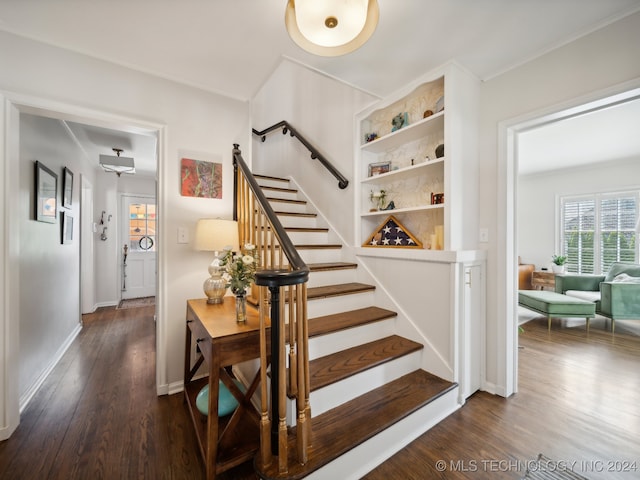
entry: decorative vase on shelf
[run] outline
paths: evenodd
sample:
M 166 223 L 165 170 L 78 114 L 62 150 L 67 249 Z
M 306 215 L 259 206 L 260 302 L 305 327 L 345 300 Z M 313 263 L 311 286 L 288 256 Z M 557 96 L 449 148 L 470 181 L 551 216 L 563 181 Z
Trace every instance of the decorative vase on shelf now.
M 241 292 L 235 292 L 236 319 L 238 323 L 242 323 L 246 321 L 246 304 L 247 300 L 246 297 L 246 293 L 244 290 Z

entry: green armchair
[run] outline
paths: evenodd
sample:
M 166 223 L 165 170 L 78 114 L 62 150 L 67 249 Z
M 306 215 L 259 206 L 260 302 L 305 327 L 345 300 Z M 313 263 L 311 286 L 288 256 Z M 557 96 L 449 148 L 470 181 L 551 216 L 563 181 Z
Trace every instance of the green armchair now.
M 635 319 L 640 320 L 640 265 L 632 263 L 614 262 L 606 275 L 588 275 L 566 274 L 557 275 L 555 279 L 555 292 L 591 301 L 596 302 L 596 313 L 612 319 L 612 332 L 614 331 L 616 319 Z

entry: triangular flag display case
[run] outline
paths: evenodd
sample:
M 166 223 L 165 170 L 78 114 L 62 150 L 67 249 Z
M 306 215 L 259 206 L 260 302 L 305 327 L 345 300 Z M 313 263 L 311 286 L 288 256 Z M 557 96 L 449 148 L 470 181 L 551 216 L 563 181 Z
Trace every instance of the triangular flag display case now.
M 373 233 L 362 246 L 365 247 L 384 247 L 407 248 L 423 248 L 422 243 L 418 240 L 391 214 L 375 229 Z

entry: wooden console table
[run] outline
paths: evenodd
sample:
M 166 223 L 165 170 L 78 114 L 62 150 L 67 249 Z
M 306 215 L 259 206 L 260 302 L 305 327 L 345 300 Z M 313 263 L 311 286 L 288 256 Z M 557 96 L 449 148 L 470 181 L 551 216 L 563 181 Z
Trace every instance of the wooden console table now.
M 235 298 L 227 296 L 222 304 L 209 305 L 205 299 L 187 300 L 184 381 L 185 399 L 194 425 L 201 453 L 205 463 L 207 480 L 214 480 L 216 475 L 253 458 L 259 447 L 259 415 L 250 400 L 259 384 L 259 370 L 244 394 L 235 384 L 226 367 L 248 360 L 259 358 L 259 317 L 256 308 L 247 306 L 247 322 L 238 324 L 235 318 Z M 239 407 L 230 415 L 218 418 L 219 379 L 220 379 L 238 401 Z M 196 395 L 209 383 L 208 415 L 203 415 L 196 407 Z M 194 380 L 194 375 L 205 361 L 209 369 L 209 377 Z M 195 348 L 196 354 L 195 362 L 190 361 Z
M 544 290 L 545 287 L 551 290 L 555 290 L 555 273 L 548 271 L 533 271 L 531 278 L 531 283 L 534 289 Z

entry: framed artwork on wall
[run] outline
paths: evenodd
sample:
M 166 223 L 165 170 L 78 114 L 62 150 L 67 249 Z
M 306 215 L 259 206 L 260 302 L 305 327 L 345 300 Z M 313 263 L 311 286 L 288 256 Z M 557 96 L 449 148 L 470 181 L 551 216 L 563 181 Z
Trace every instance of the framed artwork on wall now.
M 70 208 L 72 204 L 73 186 L 73 173 L 66 167 L 64 167 L 63 182 L 63 189 L 62 206 L 66 208 Z
M 35 161 L 35 196 L 34 200 L 35 212 L 35 220 L 48 223 L 55 223 L 57 218 L 57 174 L 38 161 Z
M 218 163 L 186 158 L 181 158 L 181 195 L 194 197 L 220 199 L 222 198 L 222 164 Z
M 61 214 L 61 244 L 71 244 L 73 241 L 73 217 L 68 212 L 62 211 Z

